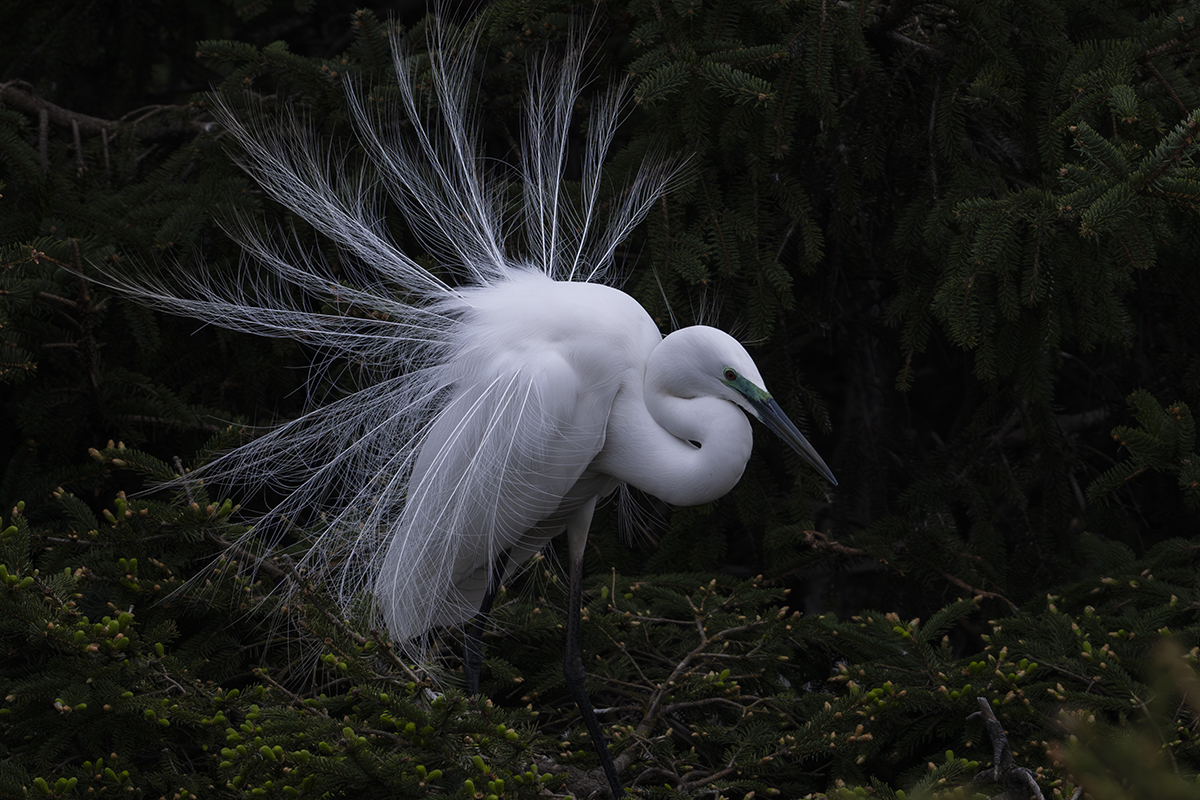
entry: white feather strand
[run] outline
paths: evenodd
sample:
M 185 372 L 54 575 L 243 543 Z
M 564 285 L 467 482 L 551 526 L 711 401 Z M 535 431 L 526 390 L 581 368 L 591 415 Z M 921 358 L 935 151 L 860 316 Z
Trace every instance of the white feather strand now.
M 218 119 L 241 147 L 240 163 L 270 195 L 331 240 L 342 255 L 338 276 L 316 252 L 265 237 L 245 218 L 228 231 L 244 248 L 245 265 L 234 281 L 204 273 L 132 278 L 106 275 L 108 283 L 149 305 L 239 331 L 303 340 L 317 351 L 314 377 L 348 360 L 357 367 L 358 391 L 314 409 L 219 458 L 191 475 L 251 493 L 268 488 L 284 497 L 248 534 L 273 543 L 298 526 L 318 530 L 299 566 L 308 577 L 324 580 L 347 608 L 371 592 L 397 644 L 419 659 L 432 627 L 461 624 L 474 615 L 499 558 L 509 574 L 562 530 L 571 515 L 619 482 L 588 470 L 605 443 L 604 420 L 618 390 L 616 378 L 526 352 L 519 341 L 508 342 L 501 324 L 519 311 L 533 327 L 552 324 L 528 297 L 554 292 L 555 282 L 602 282 L 617 248 L 664 190 L 675 169 L 665 158 L 648 158 L 610 202 L 602 203 L 605 158 L 616 134 L 627 87 L 624 82 L 601 94 L 589 117 L 577 200 L 564 187 L 572 118 L 581 93 L 583 35 L 561 61 L 546 57 L 532 68 L 522 142 L 516 168 L 483 160 L 472 88 L 476 33 L 456 34 L 434 23 L 427 29 L 428 57 L 419 57 L 393 38 L 400 99 L 390 105 L 370 99 L 365 88 L 349 82 L 347 96 L 358 139 L 409 227 L 454 278 L 454 285 L 428 271 L 391 242 L 371 200 L 375 194 L 321 146 L 307 124 L 294 113 L 264 122 L 245 119 L 229 105 L 218 106 Z M 524 208 L 517 225 L 526 253 L 506 230 L 502 187 L 520 182 Z M 361 312 L 342 315 L 310 310 L 312 299 Z M 661 338 L 648 321 L 637 333 L 643 351 Z M 418 81 L 432 84 L 436 113 L 418 95 Z

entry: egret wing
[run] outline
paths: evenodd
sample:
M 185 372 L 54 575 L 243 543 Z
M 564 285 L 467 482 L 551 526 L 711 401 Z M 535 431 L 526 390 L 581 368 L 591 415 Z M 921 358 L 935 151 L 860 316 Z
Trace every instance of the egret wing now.
M 409 480 L 409 494 L 399 522 L 389 540 L 374 591 L 394 639 L 419 640 L 432 626 L 462 623 L 476 614 L 498 558 L 511 567 L 541 549 L 550 538 L 562 530 L 568 516 L 607 486 L 609 478 L 589 474 L 588 468 L 602 447 L 612 395 L 588 386 L 566 360 L 556 354 L 538 353 L 536 358 L 506 358 L 482 378 L 461 386 L 429 427 Z

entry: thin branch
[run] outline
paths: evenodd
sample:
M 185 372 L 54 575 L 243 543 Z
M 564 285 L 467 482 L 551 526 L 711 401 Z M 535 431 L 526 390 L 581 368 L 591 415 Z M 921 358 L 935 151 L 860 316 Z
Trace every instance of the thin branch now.
M 1167 92 L 1185 118 L 1190 115 L 1190 111 L 1178 96 L 1171 85 L 1162 74 L 1150 60 L 1146 58 L 1144 65 Z
M 1037 784 L 1033 771 L 1016 765 L 1005 731 L 993 712 L 990 703 L 986 698 L 978 697 L 977 701 L 981 710 L 969 716 L 968 720 L 980 716 L 993 744 L 993 765 L 991 769 L 982 770 L 974 776 L 972 783 L 994 783 L 1001 786 L 1009 799 L 1028 798 L 1035 800 L 1046 800 Z
M 111 133 L 119 127 L 130 128 L 139 139 L 156 139 L 183 133 L 199 134 L 212 129 L 212 123 L 199 121 L 195 119 L 185 120 L 158 119 L 151 122 L 151 118 L 165 111 L 188 110 L 195 114 L 200 110 L 192 106 L 156 106 L 153 110 L 130 122 L 109 120 L 76 112 L 54 104 L 37 96 L 32 85 L 24 81 L 15 80 L 0 84 L 0 102 L 25 114 L 38 117 L 42 142 L 46 141 L 49 124 L 72 130 L 73 134 L 91 136 L 100 135 L 105 136 L 105 145 Z M 43 155 L 43 164 L 47 164 L 47 157 Z
M 943 570 L 938 570 L 945 579 L 977 596 L 990 598 L 1002 601 L 1014 610 L 1019 609 L 1017 605 L 1000 594 L 984 590 L 971 586 L 960 579 Z
M 806 544 L 815 549 L 829 551 L 843 555 L 864 556 L 870 555 L 865 551 L 860 549 L 848 547 L 832 540 L 823 533 L 813 530 L 802 531 Z

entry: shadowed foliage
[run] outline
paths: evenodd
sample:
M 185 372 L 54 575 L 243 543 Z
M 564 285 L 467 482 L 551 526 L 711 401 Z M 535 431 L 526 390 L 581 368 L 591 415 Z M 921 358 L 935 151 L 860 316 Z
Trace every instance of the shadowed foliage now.
M 1200 121 L 1197 2 L 982 1 L 973 3 L 620 0 L 573 11 L 597 16 L 578 144 L 591 93 L 628 74 L 634 100 L 606 169 L 619 182 L 651 151 L 686 154 L 689 168 L 618 252 L 626 284 L 664 330 L 705 320 L 745 340 L 777 400 L 804 427 L 842 483 L 827 497 L 787 449 L 763 436 L 737 490 L 714 504 L 672 512 L 643 497 L 624 544 L 615 503 L 599 510 L 587 554 L 584 641 L 590 688 L 626 783 L 647 796 L 948 796 L 997 757 L 978 711 L 982 696 L 1047 797 L 1196 797 L 1195 691 L 1200 482 L 1193 410 L 1200 407 L 1197 132 Z M 310 509 L 276 553 L 231 545 L 276 497 L 190 482 L 174 490 L 135 494 L 345 389 L 352 364 L 309 370 L 320 354 L 304 341 L 256 338 L 153 312 L 77 276 L 104 270 L 200 272 L 252 280 L 224 227 L 239 218 L 338 265 L 336 248 L 260 190 L 234 163 L 235 145 L 209 112 L 215 97 L 304 112 L 322 144 L 341 151 L 353 140 L 345 96 L 348 75 L 382 95 L 395 91 L 387 31 L 393 23 L 421 51 L 421 11 L 397 18 L 341 4 L 188 2 L 183 13 L 113 0 L 75 15 L 54 4 L 14 2 L 0 12 L 0 494 L 5 514 L 0 581 L 0 796 L 588 796 L 596 761 L 560 679 L 564 584 L 553 550 L 505 587 L 486 635 L 485 702 L 451 690 L 461 667 L 453 652 L 430 668 L 402 663 L 364 609 L 347 619 L 293 564 L 327 509 Z M 485 7 L 477 73 L 486 157 L 513 161 L 529 56 L 565 42 L 573 8 L 562 2 L 500 0 Z M 417 257 L 424 256 L 382 196 L 382 224 Z M 275 590 L 284 580 L 303 588 L 293 603 Z

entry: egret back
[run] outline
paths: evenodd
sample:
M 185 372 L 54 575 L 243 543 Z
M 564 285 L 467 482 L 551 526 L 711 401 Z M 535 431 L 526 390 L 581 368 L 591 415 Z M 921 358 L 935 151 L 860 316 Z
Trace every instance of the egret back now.
M 619 482 L 593 466 L 604 445 L 614 398 L 641 383 L 646 355 L 661 338 L 645 311 L 625 293 L 597 284 L 552 281 L 537 272 L 516 272 L 509 281 L 467 293 L 472 305 L 450 371 L 455 376 L 454 395 L 427 430 L 410 476 L 407 502 L 384 555 L 374 590 L 390 630 L 399 640 L 414 640 L 433 626 L 463 623 L 476 613 L 498 563 L 509 573 L 562 531 L 567 519 L 585 503 L 614 489 Z

